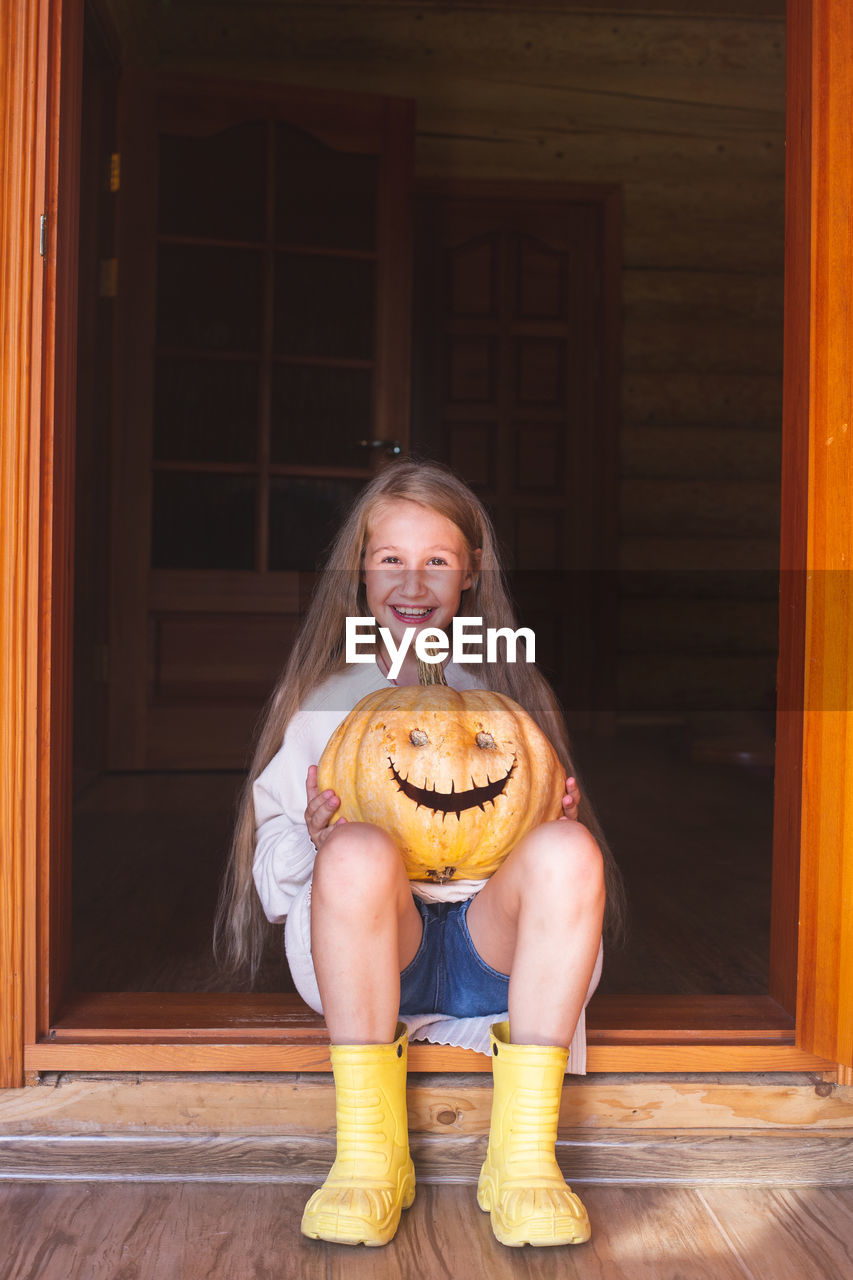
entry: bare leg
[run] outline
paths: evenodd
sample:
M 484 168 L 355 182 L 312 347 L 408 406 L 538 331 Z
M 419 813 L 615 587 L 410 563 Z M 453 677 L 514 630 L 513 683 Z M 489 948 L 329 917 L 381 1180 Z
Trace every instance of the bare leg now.
M 514 1044 L 569 1046 L 582 1010 L 598 954 L 605 896 L 602 857 L 597 844 L 587 829 L 576 821 L 562 819 L 540 826 L 521 841 L 471 904 L 467 918 L 472 940 L 483 961 L 499 971 L 510 975 L 509 1016 L 511 1038 Z
M 398 849 L 383 831 L 367 824 L 349 822 L 336 827 L 324 841 L 315 861 L 311 906 L 312 954 L 326 1022 L 333 1045 L 390 1044 L 395 1038 L 400 998 L 400 972 L 413 960 L 421 941 L 422 925 Z

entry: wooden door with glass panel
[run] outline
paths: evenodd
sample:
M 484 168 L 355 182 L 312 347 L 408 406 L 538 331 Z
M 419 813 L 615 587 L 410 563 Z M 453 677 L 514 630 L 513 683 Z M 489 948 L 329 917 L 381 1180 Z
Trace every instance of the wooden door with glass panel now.
M 138 75 L 126 86 L 123 108 L 118 317 L 119 368 L 113 475 L 112 614 L 110 665 L 110 765 L 128 768 L 234 768 L 244 763 L 254 722 L 287 655 L 319 561 L 346 505 L 377 466 L 405 449 L 408 441 L 409 241 L 412 111 L 409 102 L 224 82 L 154 82 Z

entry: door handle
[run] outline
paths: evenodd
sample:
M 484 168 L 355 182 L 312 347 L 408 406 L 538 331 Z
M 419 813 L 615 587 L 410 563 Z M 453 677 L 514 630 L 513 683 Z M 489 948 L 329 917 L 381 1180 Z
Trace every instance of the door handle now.
M 392 457 L 399 456 L 402 452 L 402 446 L 399 441 L 390 439 L 375 439 L 371 440 L 359 440 L 358 446 L 372 450 L 383 449 L 385 453 Z

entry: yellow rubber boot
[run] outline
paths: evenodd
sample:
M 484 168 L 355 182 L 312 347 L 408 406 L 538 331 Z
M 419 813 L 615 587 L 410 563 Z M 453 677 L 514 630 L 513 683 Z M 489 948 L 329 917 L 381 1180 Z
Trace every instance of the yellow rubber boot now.
M 589 1218 L 582 1203 L 566 1184 L 555 1157 L 560 1098 L 569 1050 L 555 1047 L 517 1045 L 509 1042 L 509 1023 L 503 1022 L 491 1027 L 492 1060 L 494 1089 L 489 1144 L 478 1182 L 478 1202 L 482 1210 L 490 1212 L 492 1229 L 497 1240 L 507 1246 L 577 1244 L 590 1239 Z
M 391 1045 L 331 1046 L 331 1056 L 336 1090 L 337 1156 L 324 1185 L 311 1197 L 304 1211 L 301 1230 L 308 1237 L 347 1244 L 384 1245 L 394 1237 L 402 1211 L 413 1203 L 415 1192 L 415 1172 L 409 1153 L 406 1104 L 407 1036 L 404 1024 L 398 1023 L 396 1040 Z

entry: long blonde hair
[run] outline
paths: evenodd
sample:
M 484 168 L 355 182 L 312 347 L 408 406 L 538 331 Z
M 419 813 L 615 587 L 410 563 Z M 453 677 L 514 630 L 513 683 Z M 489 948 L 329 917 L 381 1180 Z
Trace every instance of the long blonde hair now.
M 482 551 L 471 587 L 463 593 L 458 613 L 483 619 L 483 627 L 516 627 L 515 619 L 505 582 L 492 523 L 478 498 L 451 470 L 435 462 L 409 462 L 390 464 L 361 491 L 333 543 L 297 639 L 261 721 L 252 764 L 242 792 L 231 852 L 221 891 L 214 936 L 217 960 L 231 973 L 247 972 L 253 982 L 260 963 L 268 927 L 253 881 L 255 833 L 253 785 L 282 745 L 286 727 L 309 693 L 346 665 L 343 651 L 346 616 L 369 616 L 361 568 L 372 516 L 379 504 L 404 499 L 431 509 L 451 520 L 463 535 L 471 564 L 477 548 Z M 482 664 L 483 686 L 508 695 L 524 707 L 549 737 L 568 775 L 578 776 L 572 761 L 565 720 L 551 687 L 534 665 L 525 662 Z M 579 817 L 595 836 L 605 858 L 608 932 L 614 937 L 620 932 L 624 911 L 624 893 L 620 875 L 597 819 L 582 791 Z

